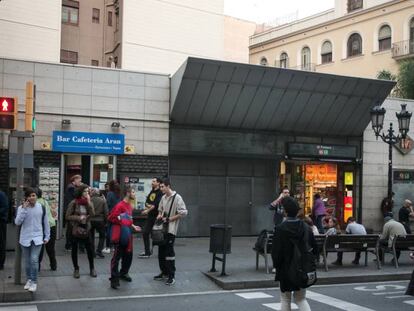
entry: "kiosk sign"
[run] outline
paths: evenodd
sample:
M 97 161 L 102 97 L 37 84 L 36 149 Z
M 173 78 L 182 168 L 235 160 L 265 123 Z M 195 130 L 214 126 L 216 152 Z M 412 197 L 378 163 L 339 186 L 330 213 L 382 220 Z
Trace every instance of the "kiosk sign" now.
M 124 154 L 125 139 L 123 134 L 113 134 L 99 133 L 81 132 L 59 131 L 53 131 L 52 151 L 56 151 L 72 153 L 89 153 L 112 154 Z

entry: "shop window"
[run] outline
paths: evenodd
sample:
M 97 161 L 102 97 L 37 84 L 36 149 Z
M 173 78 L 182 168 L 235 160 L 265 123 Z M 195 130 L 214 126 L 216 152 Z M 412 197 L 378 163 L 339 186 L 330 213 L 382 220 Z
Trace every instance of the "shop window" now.
M 262 57 L 260 61 L 260 65 L 265 66 L 269 65 L 268 64 L 267 58 L 266 57 Z
M 61 19 L 62 23 L 73 25 L 78 25 L 79 7 L 79 3 L 76 1 L 64 1 L 64 4 L 66 3 L 67 5 L 63 5 L 62 8 L 62 14 Z
M 78 53 L 73 51 L 65 50 L 61 49 L 60 57 L 60 61 L 61 63 L 78 64 Z
M 112 28 L 112 13 L 110 10 L 108 13 L 108 26 L 111 26 Z
M 91 65 L 94 66 L 99 66 L 99 61 L 97 60 L 91 60 Z
M 378 43 L 379 51 L 382 51 L 391 49 L 391 30 L 390 26 L 386 25 L 385 25 L 380 28 L 378 38 Z
M 330 41 L 326 41 L 322 44 L 321 53 L 321 63 L 324 64 L 332 62 L 332 45 Z
M 279 67 L 282 68 L 288 68 L 288 54 L 284 52 L 280 56 L 280 62 Z
M 348 13 L 350 13 L 356 10 L 362 9 L 363 7 L 363 0 L 348 0 L 347 5 L 347 9 Z
M 356 33 L 353 33 L 349 38 L 347 44 L 347 57 L 351 57 L 361 55 L 362 53 L 362 39 L 360 35 Z
M 99 25 L 100 19 L 100 10 L 96 8 L 93 8 L 92 15 L 92 22 L 94 23 L 98 23 Z
M 310 70 L 311 64 L 311 51 L 309 47 L 305 47 L 302 49 L 301 56 L 301 69 L 306 70 Z

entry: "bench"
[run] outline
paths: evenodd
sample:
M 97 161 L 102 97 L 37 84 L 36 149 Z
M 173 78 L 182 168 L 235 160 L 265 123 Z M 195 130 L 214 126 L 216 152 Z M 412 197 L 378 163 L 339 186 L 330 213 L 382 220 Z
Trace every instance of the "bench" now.
M 271 255 L 272 249 L 273 235 L 274 235 L 273 231 L 268 231 L 265 240 L 265 246 L 263 251 L 253 248 L 253 249 L 256 253 L 256 270 L 260 269 L 259 268 L 259 256 L 263 256 L 264 257 L 266 272 L 268 274 L 270 273 L 269 264 L 269 260 L 268 255 Z
M 378 269 L 380 269 L 379 252 L 379 240 L 380 236 L 375 234 L 359 235 L 344 234 L 342 235 L 334 235 L 326 236 L 322 250 L 323 259 L 325 268 L 325 271 L 328 271 L 327 256 L 328 252 L 365 252 L 365 267 L 368 263 L 368 252 L 373 252 L 376 256 Z
M 414 251 L 414 234 L 408 234 L 404 236 L 403 235 L 399 235 L 393 239 L 392 247 L 390 249 L 386 246 L 380 245 L 380 246 L 384 253 L 382 259 L 382 264 L 384 264 L 385 258 L 385 253 L 390 253 L 393 255 L 394 259 L 395 268 L 399 268 L 397 257 L 396 255 L 397 251 Z

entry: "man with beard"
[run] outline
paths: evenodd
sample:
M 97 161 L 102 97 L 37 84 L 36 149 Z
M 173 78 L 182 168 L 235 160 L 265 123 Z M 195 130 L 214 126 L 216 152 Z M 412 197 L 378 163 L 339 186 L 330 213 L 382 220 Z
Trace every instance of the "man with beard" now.
M 142 231 L 145 251 L 139 255 L 139 258 L 149 258 L 152 253 L 150 247 L 150 235 L 158 214 L 158 206 L 162 196 L 163 195 L 160 189 L 161 178 L 154 177 L 151 183 L 152 187 L 151 191 L 147 197 L 145 205 L 145 209 L 142 212 L 143 215 L 148 215 L 144 226 Z

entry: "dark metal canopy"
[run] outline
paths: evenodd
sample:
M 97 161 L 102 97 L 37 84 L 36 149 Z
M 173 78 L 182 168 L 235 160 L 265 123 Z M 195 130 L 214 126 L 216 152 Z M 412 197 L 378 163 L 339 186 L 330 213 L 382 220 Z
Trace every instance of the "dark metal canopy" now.
M 370 110 L 374 105 L 382 104 L 394 86 L 396 82 L 334 75 L 304 71 L 194 58 L 189 58 L 172 77 L 171 88 L 172 103 L 171 116 L 172 124 L 229 129 L 271 131 L 318 135 L 341 136 L 361 136 L 370 121 Z

